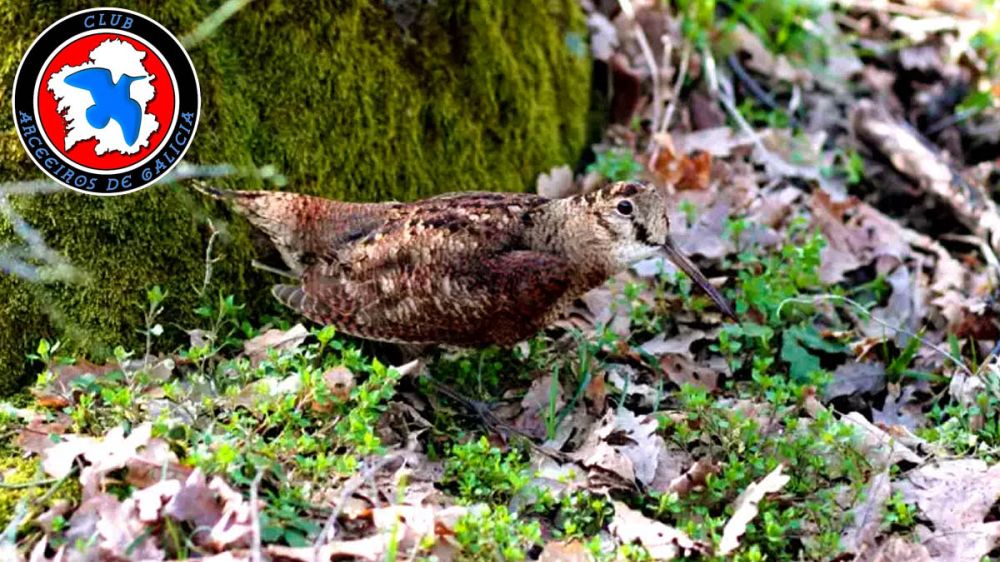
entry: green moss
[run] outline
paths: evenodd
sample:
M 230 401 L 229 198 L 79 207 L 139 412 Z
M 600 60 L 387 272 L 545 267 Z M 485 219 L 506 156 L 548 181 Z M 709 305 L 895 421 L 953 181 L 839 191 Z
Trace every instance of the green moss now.
M 458 189 L 521 190 L 531 185 L 538 172 L 576 159 L 585 140 L 590 65 L 582 46 L 584 23 L 574 0 L 459 0 L 447 2 L 341 0 L 308 7 L 277 1 L 250 4 L 189 53 L 199 72 L 203 97 L 202 118 L 189 161 L 244 166 L 273 165 L 290 180 L 288 189 L 351 200 L 410 199 Z M 136 194 L 110 199 L 63 193 L 15 200 L 16 209 L 56 248 L 89 274 L 86 283 L 33 285 L 7 277 L 0 280 L 0 392 L 11 389 L 26 373 L 24 357 L 40 336 L 58 337 L 95 356 L 118 344 L 136 348 L 145 288 L 158 283 L 169 291 L 164 318 L 175 325 L 190 326 L 203 271 L 206 215 L 225 213 L 178 186 L 158 185 Z M 7 100 L 18 61 L 32 39 L 51 21 L 91 3 L 0 0 L 0 99 Z M 218 251 L 213 290 L 235 294 L 242 301 L 262 302 L 262 280 L 247 268 L 252 255 L 246 223 L 233 221 Z M 191 30 L 219 4 L 171 0 L 163 2 L 127 2 L 122 5 L 148 14 L 181 35 Z M 9 119 L 0 119 L 0 181 L 41 177 L 22 152 Z M 391 6 L 420 6 L 415 22 L 401 27 Z M 221 182 L 251 188 L 263 186 L 260 179 Z M 0 220 L 0 239 L 11 237 Z
M 79 502 L 81 494 L 81 488 L 79 483 L 75 478 L 69 477 L 60 487 L 44 504 L 38 505 L 36 501 L 47 492 L 52 484 L 22 488 L 0 488 L 0 529 L 4 528 L 11 520 L 18 505 L 21 500 L 26 500 L 29 508 L 37 515 L 49 507 L 57 500 L 68 500 L 72 502 Z M 0 479 L 6 484 L 23 484 L 49 479 L 41 470 L 39 462 L 36 458 L 25 458 L 0 454 Z

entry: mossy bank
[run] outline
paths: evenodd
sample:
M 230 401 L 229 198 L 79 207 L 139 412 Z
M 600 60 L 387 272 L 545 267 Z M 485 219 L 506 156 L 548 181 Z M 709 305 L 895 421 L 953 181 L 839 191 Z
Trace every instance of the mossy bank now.
M 586 134 L 589 73 L 584 21 L 574 0 L 349 0 L 307 4 L 272 1 L 250 3 L 189 51 L 200 77 L 203 101 L 201 123 L 187 161 L 204 164 L 227 163 L 247 170 L 271 165 L 288 180 L 287 189 L 352 200 L 409 199 L 455 190 L 521 190 L 531 185 L 537 173 L 558 164 L 576 161 Z M 203 276 L 208 216 L 216 215 L 215 225 L 226 224 L 226 233 L 217 244 L 211 293 L 235 294 L 241 302 L 262 303 L 264 282 L 248 265 L 253 254 L 246 226 L 179 185 L 158 185 L 135 194 L 109 199 L 66 193 L 12 198 L 16 209 L 52 246 L 88 275 L 84 282 L 35 284 L 0 273 L 0 393 L 14 389 L 31 371 L 24 359 L 40 337 L 63 339 L 81 352 L 98 357 L 117 344 L 139 350 L 145 289 L 157 283 L 169 292 L 163 320 L 178 338 L 192 321 Z M 0 96 L 8 116 L 12 81 L 20 58 L 35 36 L 54 20 L 91 3 L 0 0 Z M 219 2 L 172 1 L 118 4 L 148 14 L 182 37 L 217 9 Z M 24 155 L 9 119 L 0 119 L 0 182 L 42 177 Z M 251 188 L 265 187 L 261 179 L 246 177 L 219 182 Z M 0 241 L 13 241 L 11 228 L 0 219 Z

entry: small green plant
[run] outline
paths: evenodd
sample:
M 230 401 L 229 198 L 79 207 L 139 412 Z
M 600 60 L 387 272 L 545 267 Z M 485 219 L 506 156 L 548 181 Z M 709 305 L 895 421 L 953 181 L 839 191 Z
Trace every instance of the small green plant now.
M 883 522 L 887 525 L 891 527 L 896 531 L 906 531 L 911 530 L 915 527 L 917 510 L 915 506 L 905 502 L 901 492 L 895 491 L 887 502 Z
M 143 360 L 146 361 L 152 352 L 152 339 L 163 335 L 163 326 L 155 321 L 163 311 L 162 304 L 168 294 L 162 291 L 160 285 L 156 285 L 146 291 L 147 297 L 147 307 L 143 310 L 144 320 L 144 329 L 140 331 L 145 337 L 145 352 Z
M 524 521 L 517 518 L 501 505 L 473 509 L 472 513 L 461 518 L 455 526 L 455 538 L 461 547 L 458 560 L 473 562 L 493 562 L 500 560 L 515 562 L 525 560 L 529 549 L 542 541 L 540 524 L 535 521 Z
M 588 493 L 576 492 L 562 497 L 559 503 L 554 519 L 560 537 L 584 538 L 598 534 L 611 519 L 614 514 L 614 508 L 606 498 L 598 497 Z
M 790 124 L 790 120 L 788 114 L 783 111 L 764 106 L 754 98 L 746 98 L 739 104 L 737 108 L 746 121 L 753 126 L 757 127 L 774 128 L 788 128 Z
M 810 0 L 795 0 L 791 1 L 773 0 L 720 0 L 721 4 L 726 7 L 730 14 L 726 20 L 729 25 L 735 22 L 743 23 L 761 39 L 771 52 L 785 54 L 802 62 L 812 62 L 821 60 L 827 50 L 823 39 L 811 32 L 810 22 L 814 22 L 828 6 L 825 2 Z
M 629 150 L 621 148 L 613 148 L 597 155 L 596 160 L 587 167 L 587 172 L 596 172 L 610 181 L 623 181 L 636 179 L 642 170 L 642 166 L 637 162 L 633 153 Z
M 490 445 L 485 436 L 467 443 L 454 445 L 445 461 L 445 472 L 442 480 L 443 484 L 456 490 L 458 497 L 469 503 L 484 501 L 495 503 L 509 499 L 526 485 L 531 478 L 523 455 L 516 451 L 505 453 Z

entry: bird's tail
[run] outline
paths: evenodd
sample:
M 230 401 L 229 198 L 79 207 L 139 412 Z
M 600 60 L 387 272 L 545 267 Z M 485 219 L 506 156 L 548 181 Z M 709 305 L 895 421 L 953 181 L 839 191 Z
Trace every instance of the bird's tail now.
M 234 210 L 245 217 L 250 223 L 268 236 L 281 254 L 285 262 L 295 274 L 301 273 L 303 266 L 318 254 L 326 255 L 340 245 L 363 237 L 383 222 L 383 205 L 367 203 L 345 203 L 308 195 L 274 191 L 234 191 L 220 189 L 199 181 L 193 185 L 196 190 L 210 197 L 224 201 Z

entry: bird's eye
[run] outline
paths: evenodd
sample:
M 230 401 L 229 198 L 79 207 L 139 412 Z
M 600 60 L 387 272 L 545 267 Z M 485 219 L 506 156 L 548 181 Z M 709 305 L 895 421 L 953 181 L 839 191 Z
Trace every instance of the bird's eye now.
M 630 216 L 633 212 L 633 206 L 631 201 L 627 200 L 622 200 L 618 202 L 616 209 L 618 213 L 624 216 Z

